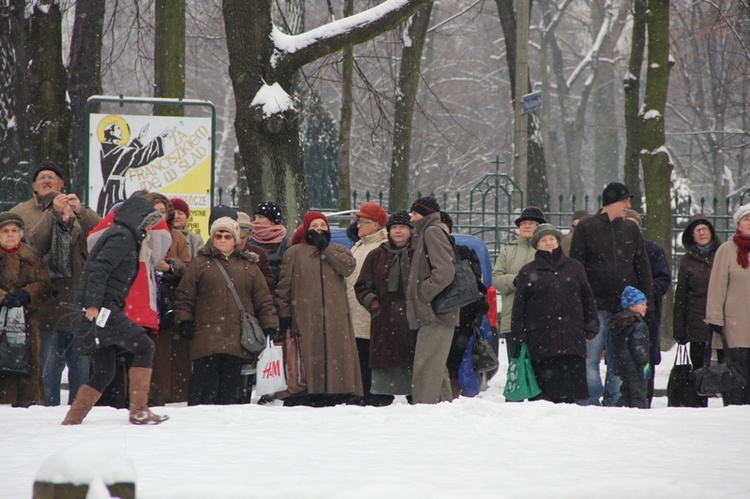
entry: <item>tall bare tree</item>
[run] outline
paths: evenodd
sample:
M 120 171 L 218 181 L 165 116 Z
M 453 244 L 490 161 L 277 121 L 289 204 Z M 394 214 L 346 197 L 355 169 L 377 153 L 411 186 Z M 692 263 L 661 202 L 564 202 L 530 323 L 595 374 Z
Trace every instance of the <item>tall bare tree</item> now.
M 28 76 L 29 94 L 30 98 L 28 109 L 29 142 L 33 160 L 37 162 L 49 159 L 60 164 L 65 176 L 69 177 L 69 144 L 70 110 L 67 100 L 67 73 L 62 61 L 62 17 L 58 2 L 54 1 L 44 5 L 40 3 L 34 6 L 29 19 L 29 42 L 34 51 L 34 56 L 31 61 Z
M 338 187 L 339 197 L 338 204 L 339 210 L 350 210 L 352 201 L 350 161 L 352 114 L 354 60 L 353 45 L 347 45 L 342 50 L 342 60 L 341 103 L 339 119 L 337 167 L 338 165 Z M 343 16 L 348 17 L 354 14 L 354 0 L 345 0 Z
M 413 16 L 404 34 L 402 53 L 395 99 L 394 124 L 388 208 L 391 212 L 408 207 L 409 197 L 409 172 L 410 166 L 413 116 L 420 77 L 422 54 L 429 25 L 432 11 L 432 3 L 428 5 Z
M 85 105 L 89 97 L 102 93 L 101 76 L 101 56 L 102 38 L 105 10 L 105 3 L 98 0 L 78 0 L 75 5 L 75 18 L 70 50 L 67 87 L 70 98 L 72 115 L 70 138 L 70 147 L 72 162 L 71 180 L 75 189 L 82 197 L 86 177 L 85 166 L 85 157 L 88 152 L 85 147 Z M 98 112 L 99 106 L 94 104 L 91 112 Z
M 241 0 L 224 0 L 222 5 L 230 64 L 229 71 L 235 93 L 236 107 L 235 129 L 246 175 L 250 180 L 250 197 L 253 203 L 263 199 L 275 199 L 283 205 L 290 220 L 298 220 L 301 213 L 308 207 L 299 137 L 299 124 L 297 111 L 292 105 L 288 94 L 294 73 L 308 63 L 340 50 L 348 45 L 361 43 L 395 27 L 432 0 L 386 1 L 364 12 L 295 36 L 285 35 L 273 25 L 271 18 L 271 0 L 259 0 L 252 2 Z
M 186 5 L 185 0 L 156 0 L 155 5 L 154 71 L 155 97 L 178 98 L 184 98 L 185 94 L 186 18 Z M 154 105 L 154 115 L 171 116 L 184 116 L 184 107 L 175 105 Z

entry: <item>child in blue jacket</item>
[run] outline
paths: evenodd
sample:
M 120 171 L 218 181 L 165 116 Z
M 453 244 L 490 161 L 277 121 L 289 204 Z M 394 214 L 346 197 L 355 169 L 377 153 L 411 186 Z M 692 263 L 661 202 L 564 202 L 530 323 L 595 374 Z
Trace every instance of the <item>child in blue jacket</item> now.
M 651 366 L 649 360 L 649 329 L 643 318 L 647 310 L 646 296 L 639 290 L 631 286 L 626 286 L 621 296 L 621 303 L 624 310 L 611 318 L 608 323 L 613 335 L 613 344 L 615 367 L 615 374 L 621 378 L 622 384 L 620 388 L 621 396 L 617 403 L 618 406 L 635 407 L 645 409 L 650 407 L 647 394 L 648 380 L 651 374 Z

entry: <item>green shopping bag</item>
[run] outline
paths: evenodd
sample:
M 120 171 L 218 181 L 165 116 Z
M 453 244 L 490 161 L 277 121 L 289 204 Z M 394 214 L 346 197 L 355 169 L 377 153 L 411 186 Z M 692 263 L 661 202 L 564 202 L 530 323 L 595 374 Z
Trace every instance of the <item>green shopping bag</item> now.
M 521 350 L 519 356 L 511 359 L 509 364 L 506 384 L 504 390 L 503 395 L 507 400 L 514 401 L 520 401 L 532 398 L 538 395 L 542 392 L 536 380 L 533 370 L 529 354 L 527 343 L 522 343 Z

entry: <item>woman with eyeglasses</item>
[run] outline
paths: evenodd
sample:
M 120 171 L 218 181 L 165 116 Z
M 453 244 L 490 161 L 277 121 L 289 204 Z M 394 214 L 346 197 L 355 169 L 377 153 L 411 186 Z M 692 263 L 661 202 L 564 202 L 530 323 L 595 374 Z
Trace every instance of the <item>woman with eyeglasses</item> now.
M 292 238 L 292 246 L 286 251 L 276 292 L 282 336 L 288 331 L 291 335 L 300 337 L 302 359 L 307 379 L 307 393 L 285 399 L 284 405 L 328 406 L 351 401 L 354 396 L 363 396 L 360 368 L 347 297 L 346 278 L 354 271 L 356 263 L 350 251 L 343 245 L 331 242 L 330 224 L 324 214 L 317 212 L 307 212 L 300 227 L 296 230 Z
M 704 354 L 709 337 L 709 326 L 705 323 L 707 297 L 709 280 L 716 253 L 721 243 L 710 220 L 703 214 L 697 214 L 690 219 L 681 239 L 686 252 L 680 261 L 673 313 L 673 329 L 674 339 L 680 344 L 689 344 L 689 355 L 694 368 L 702 368 L 704 361 Z M 706 406 L 708 399 L 704 399 Z
M 502 297 L 502 306 L 499 331 L 501 337 L 505 339 L 507 353 L 509 361 L 516 346 L 507 341 L 507 336 L 511 331 L 511 318 L 516 289 L 516 279 L 522 267 L 534 259 L 536 251 L 530 244 L 535 228 L 541 224 L 547 223 L 544 213 L 537 207 L 529 206 L 523 210 L 521 214 L 514 222 L 519 229 L 517 239 L 509 242 L 504 246 L 497 259 L 492 273 L 492 284 Z
M 257 264 L 258 256 L 242 249 L 240 245 L 240 228 L 236 221 L 228 217 L 220 217 L 213 222 L 210 229 L 211 243 L 203 247 L 187 269 L 176 291 L 175 315 L 180 335 L 189 341 L 190 357 L 192 361 L 192 374 L 189 382 L 188 405 L 210 404 L 223 405 L 240 403 L 242 383 L 241 372 L 242 366 L 254 360 L 254 355 L 244 349 L 241 344 L 241 314 L 226 280 L 218 266 L 222 266 L 230 277 L 235 289 L 246 312 L 257 318 L 266 334 L 276 336 L 278 329 L 278 321 L 271 295 L 263 275 Z

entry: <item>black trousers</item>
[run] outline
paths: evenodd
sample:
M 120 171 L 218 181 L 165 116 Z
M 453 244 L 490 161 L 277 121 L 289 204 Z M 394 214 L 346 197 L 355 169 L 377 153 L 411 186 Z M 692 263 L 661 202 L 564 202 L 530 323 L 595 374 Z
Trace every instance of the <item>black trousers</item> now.
M 247 361 L 239 357 L 227 354 L 216 354 L 197 359 L 192 361 L 192 373 L 189 381 L 188 400 L 188 405 L 227 405 L 240 403 L 240 395 L 242 388 L 242 380 L 241 371 L 243 366 Z
M 93 373 L 87 384 L 98 391 L 103 392 L 115 378 L 118 354 L 124 351 L 132 353 L 133 357 L 130 366 L 148 368 L 152 367 L 153 358 L 155 350 L 155 345 L 144 331 L 143 333 L 129 339 L 121 341 L 114 345 L 100 348 L 94 351 L 90 356 Z
M 393 395 L 375 394 L 370 393 L 372 381 L 372 372 L 369 363 L 369 356 L 370 340 L 361 338 L 356 338 L 356 343 L 360 365 L 364 396 L 363 401 L 364 405 L 371 406 L 386 406 L 392 404 L 395 398 Z
M 617 406 L 624 407 L 633 407 L 645 409 L 649 408 L 649 403 L 647 394 L 648 390 L 648 381 L 643 379 L 642 374 L 637 373 L 620 376 L 622 383 L 620 388 L 621 396 L 617 403 Z

